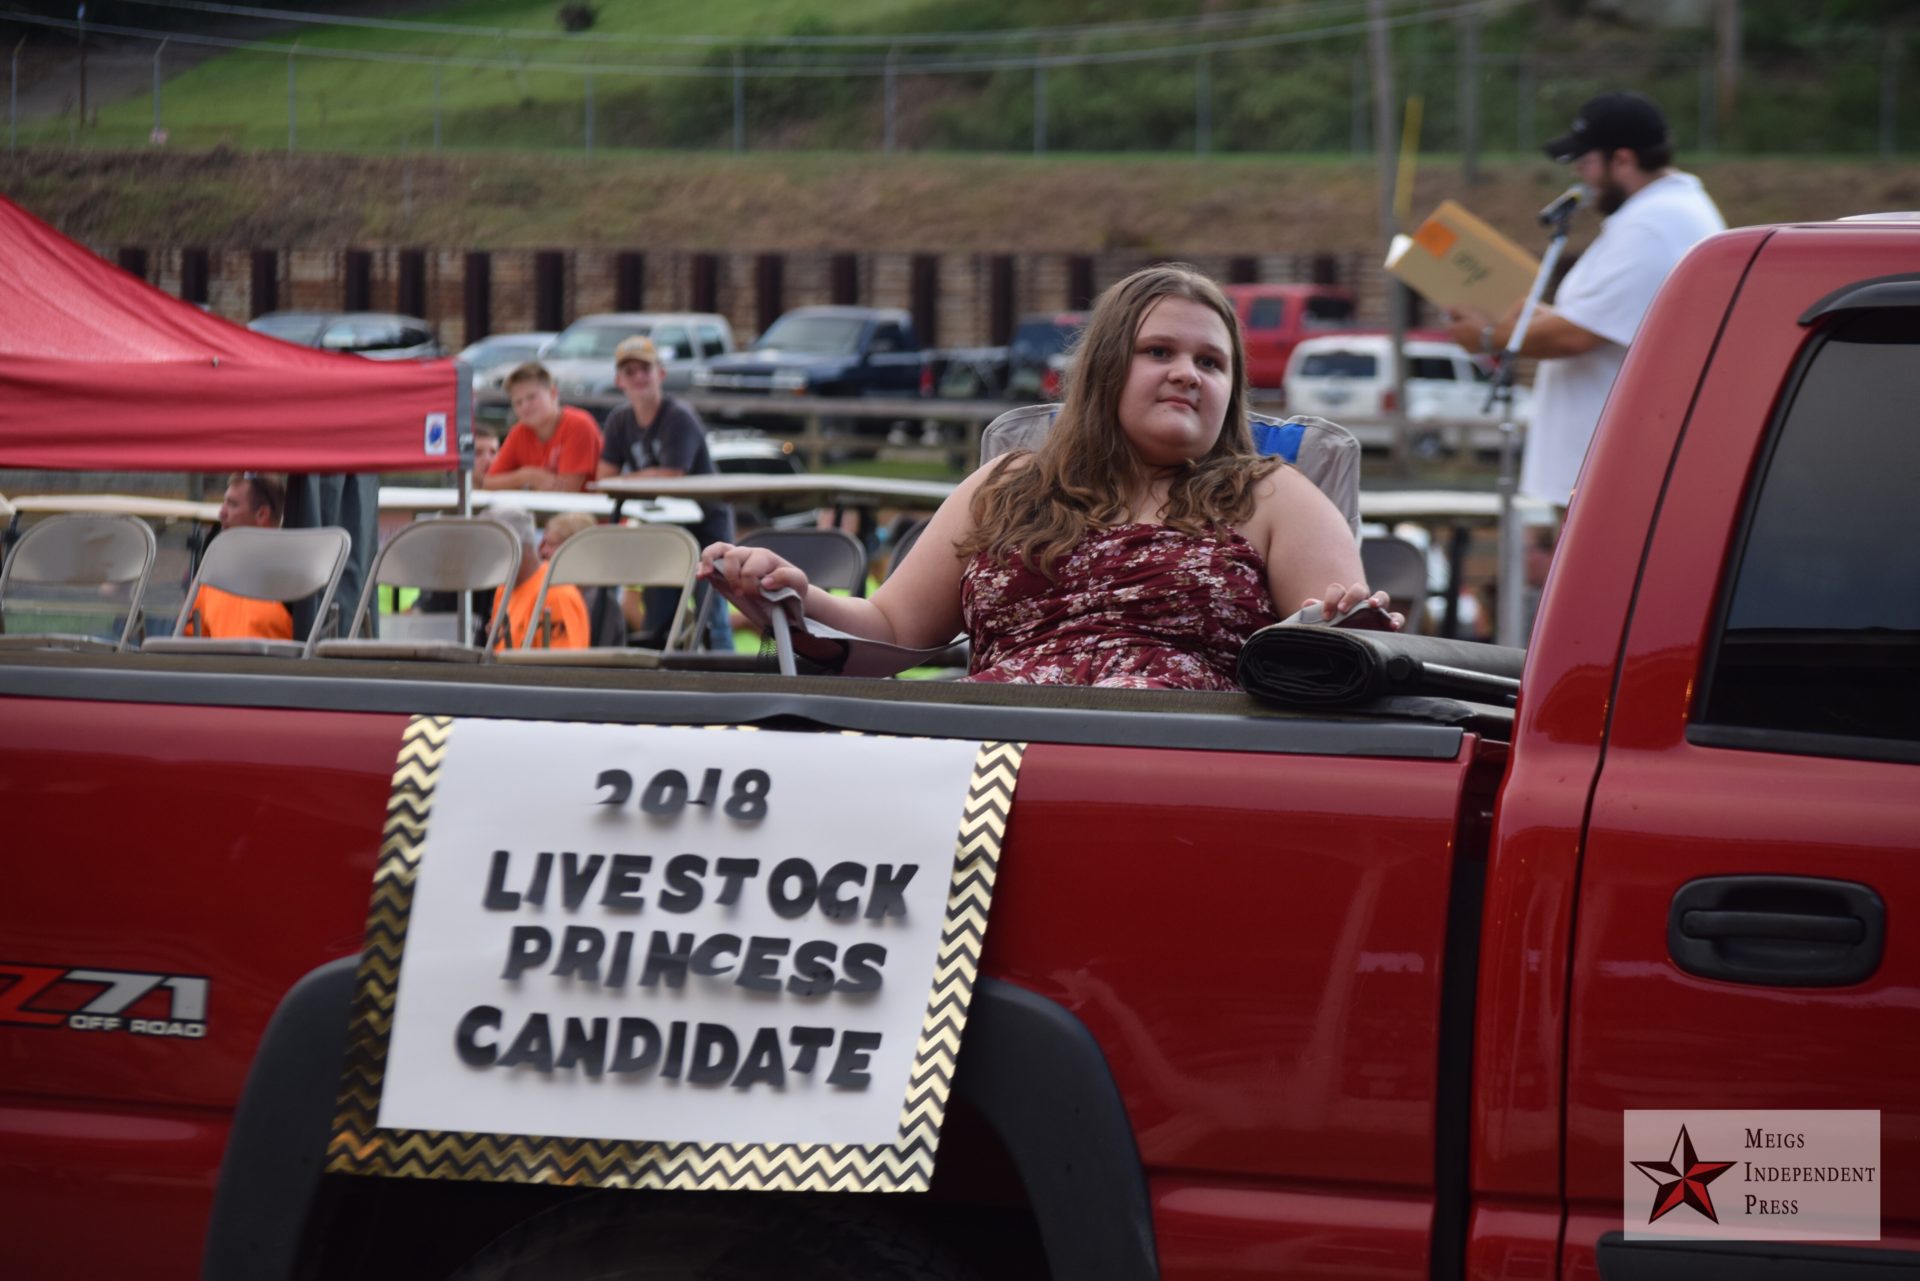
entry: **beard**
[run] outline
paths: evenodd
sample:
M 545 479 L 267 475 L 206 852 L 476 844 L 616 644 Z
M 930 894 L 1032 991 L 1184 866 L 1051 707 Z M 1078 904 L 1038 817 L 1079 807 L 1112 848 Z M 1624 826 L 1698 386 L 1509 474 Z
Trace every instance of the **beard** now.
M 1630 193 L 1616 181 L 1607 177 L 1595 188 L 1594 205 L 1601 214 L 1609 216 L 1618 211 L 1629 198 Z

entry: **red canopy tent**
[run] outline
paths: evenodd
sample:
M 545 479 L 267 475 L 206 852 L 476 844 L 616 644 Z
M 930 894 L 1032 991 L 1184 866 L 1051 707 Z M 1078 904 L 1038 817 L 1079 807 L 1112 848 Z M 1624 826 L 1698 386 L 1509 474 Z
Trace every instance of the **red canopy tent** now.
M 247 330 L 147 285 L 0 197 L 0 467 L 122 471 L 258 471 L 327 473 L 458 469 L 462 442 L 470 440 L 466 386 L 453 361 L 385 362 L 303 348 Z

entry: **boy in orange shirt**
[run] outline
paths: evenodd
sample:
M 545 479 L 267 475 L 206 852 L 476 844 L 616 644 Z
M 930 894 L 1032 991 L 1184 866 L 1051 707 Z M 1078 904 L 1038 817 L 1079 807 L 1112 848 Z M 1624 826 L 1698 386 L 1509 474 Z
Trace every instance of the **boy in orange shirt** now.
M 553 491 L 582 491 L 595 475 L 602 448 L 601 433 L 591 415 L 576 407 L 562 407 L 550 372 L 536 361 L 517 366 L 505 381 L 512 408 L 518 419 L 480 482 L 485 490 L 526 489 Z
M 283 602 L 240 596 L 203 584 L 189 618 L 187 634 L 219 638 L 257 638 L 275 640 L 293 639 L 292 616 Z M 277 478 L 251 473 L 232 475 L 224 496 L 220 516 L 222 530 L 243 527 L 277 528 L 281 523 L 285 502 L 285 487 Z
M 495 645 L 496 650 L 518 648 L 529 631 L 540 626 L 533 613 L 547 569 L 539 554 L 539 539 L 531 515 L 517 508 L 492 507 L 485 516 L 505 526 L 520 542 L 521 554 L 515 586 L 506 600 L 507 617 Z M 533 630 L 532 648 L 588 648 L 592 629 L 584 599 L 578 587 L 564 583 L 548 589 L 545 605 L 546 631 Z M 496 597 L 496 615 L 500 606 Z

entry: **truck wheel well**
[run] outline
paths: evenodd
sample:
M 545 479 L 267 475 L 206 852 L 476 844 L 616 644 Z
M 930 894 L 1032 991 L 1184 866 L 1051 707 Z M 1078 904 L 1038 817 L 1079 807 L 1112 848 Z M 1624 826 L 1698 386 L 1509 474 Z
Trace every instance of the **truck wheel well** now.
M 1098 1044 L 1077 1018 L 1056 1003 L 1008 983 L 983 978 L 977 985 L 955 1078 L 952 1144 L 925 1207 L 940 1234 L 991 1213 L 1036 1227 L 1047 1270 L 1054 1278 L 1147 1281 L 1158 1276 L 1146 1182 L 1125 1108 Z M 310 972 L 283 999 L 263 1037 L 235 1118 L 220 1176 L 201 1272 L 207 1281 L 322 1275 L 320 1253 L 345 1264 L 344 1255 L 391 1255 L 397 1237 L 472 1253 L 471 1223 L 486 1223 L 488 1235 L 583 1194 L 572 1189 L 322 1176 L 354 990 L 357 957 L 347 957 Z M 1019 1177 L 1025 1205 L 997 1208 L 972 1201 L 963 1180 L 944 1178 L 949 1163 L 990 1133 Z M 436 1263 L 422 1259 L 410 1275 L 432 1275 Z M 699 1194 L 728 1200 L 764 1194 Z

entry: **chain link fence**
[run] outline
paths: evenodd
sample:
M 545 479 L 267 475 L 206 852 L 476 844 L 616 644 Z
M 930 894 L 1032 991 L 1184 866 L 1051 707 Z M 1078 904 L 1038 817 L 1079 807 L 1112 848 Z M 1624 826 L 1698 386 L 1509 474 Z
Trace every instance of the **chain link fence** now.
M 117 57 L 150 56 L 152 93 L 87 108 L 83 59 L 64 108 L 21 118 L 22 44 L 14 47 L 9 80 L 8 146 L 56 145 L 275 148 L 340 151 L 521 149 L 589 154 L 606 149 L 738 151 L 1141 152 L 1211 155 L 1366 153 L 1373 148 L 1369 67 L 1353 31 L 1292 43 L 1226 44 L 1107 53 L 1061 50 L 977 59 L 893 47 L 846 55 L 767 47 L 713 48 L 675 65 L 621 61 L 621 50 L 596 50 L 596 62 L 570 66 L 502 38 L 488 54 L 447 57 L 228 41 L 227 56 L 172 77 L 168 69 L 195 37 L 115 30 Z M 1628 59 L 1513 52 L 1462 53 L 1449 24 L 1426 20 L 1397 31 L 1397 87 L 1424 104 L 1424 151 L 1531 155 L 1593 92 L 1630 86 L 1664 105 L 1683 153 L 1893 155 L 1920 149 L 1920 65 L 1904 32 L 1815 55 L 1745 57 L 1732 84 L 1709 50 Z

